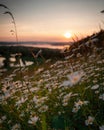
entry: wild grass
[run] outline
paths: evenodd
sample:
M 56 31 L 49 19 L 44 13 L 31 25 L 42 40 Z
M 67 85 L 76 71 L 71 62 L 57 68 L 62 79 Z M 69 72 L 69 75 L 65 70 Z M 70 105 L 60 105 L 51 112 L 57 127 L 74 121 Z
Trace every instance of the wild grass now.
M 96 130 L 101 130 L 104 126 L 104 87 L 104 66 L 103 68 L 104 61 L 103 57 L 104 53 L 103 49 L 100 49 L 100 53 L 97 47 L 94 47 L 92 55 L 88 54 L 86 59 L 84 56 L 80 55 L 80 57 L 74 58 L 76 57 L 69 56 L 63 60 L 59 60 L 54 63 L 46 62 L 41 66 L 32 69 L 26 68 L 22 68 L 22 74 L 23 72 L 22 78 L 19 74 L 19 69 L 15 69 L 12 73 L 2 79 L 1 78 L 0 91 L 0 129 L 9 130 L 28 130 L 26 129 L 35 130 L 91 130 L 95 129 Z

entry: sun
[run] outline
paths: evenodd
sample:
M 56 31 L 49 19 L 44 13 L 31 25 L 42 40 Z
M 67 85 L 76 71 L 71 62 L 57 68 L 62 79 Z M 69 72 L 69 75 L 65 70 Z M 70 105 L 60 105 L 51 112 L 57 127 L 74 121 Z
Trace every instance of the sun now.
M 64 35 L 65 38 L 70 38 L 72 36 L 70 32 L 66 32 Z

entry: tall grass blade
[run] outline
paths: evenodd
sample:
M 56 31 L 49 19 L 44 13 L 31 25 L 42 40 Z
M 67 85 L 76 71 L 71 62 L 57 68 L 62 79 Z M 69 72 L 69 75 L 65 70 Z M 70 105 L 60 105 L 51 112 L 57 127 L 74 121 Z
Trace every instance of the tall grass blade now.
M 0 6 L 5 8 L 6 9 L 10 10 L 8 7 L 3 4 L 0 4 Z

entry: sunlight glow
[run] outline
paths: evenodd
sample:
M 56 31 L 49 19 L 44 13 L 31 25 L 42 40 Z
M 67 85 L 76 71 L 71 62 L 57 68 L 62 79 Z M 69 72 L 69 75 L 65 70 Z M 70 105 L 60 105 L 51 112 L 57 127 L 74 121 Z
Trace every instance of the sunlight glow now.
M 64 35 L 65 38 L 70 38 L 72 36 L 70 32 L 66 32 Z

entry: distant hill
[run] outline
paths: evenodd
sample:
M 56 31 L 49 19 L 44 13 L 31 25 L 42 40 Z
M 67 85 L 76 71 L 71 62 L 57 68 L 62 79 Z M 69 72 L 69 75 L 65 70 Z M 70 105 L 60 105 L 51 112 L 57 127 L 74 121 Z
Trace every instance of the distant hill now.
M 65 46 L 71 44 L 68 42 L 33 42 L 29 41 L 31 42 L 17 42 L 19 43 L 13 42 L 0 42 L 0 46 L 24 46 L 31 47 L 40 48 L 44 48 L 57 49 L 61 49 Z

